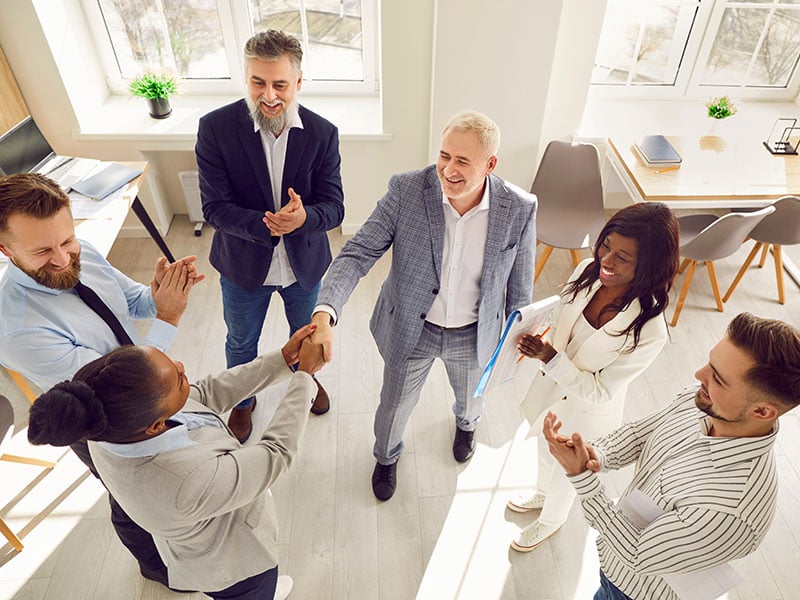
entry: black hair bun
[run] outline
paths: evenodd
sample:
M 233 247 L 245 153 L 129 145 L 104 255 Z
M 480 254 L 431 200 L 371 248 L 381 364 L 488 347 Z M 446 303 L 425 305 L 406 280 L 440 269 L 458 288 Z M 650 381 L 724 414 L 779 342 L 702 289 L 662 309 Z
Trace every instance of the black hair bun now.
M 28 432 L 28 440 L 34 444 L 47 444 L 55 446 L 67 446 L 84 438 L 93 439 L 107 427 L 107 420 L 103 405 L 92 389 L 84 382 L 66 381 L 56 385 L 37 399 L 31 407 Z

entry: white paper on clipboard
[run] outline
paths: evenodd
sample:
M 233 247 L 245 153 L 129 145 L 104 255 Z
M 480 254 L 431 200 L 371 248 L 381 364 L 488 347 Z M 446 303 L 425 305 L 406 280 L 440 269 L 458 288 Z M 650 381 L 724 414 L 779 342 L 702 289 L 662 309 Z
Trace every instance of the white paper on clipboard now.
M 560 296 L 554 295 L 516 310 L 511 313 L 508 318 L 500 340 L 481 376 L 473 394 L 475 398 L 482 396 L 492 387 L 506 382 L 512 379 L 517 372 L 519 353 L 517 349 L 517 341 L 523 333 L 537 334 L 544 329 L 546 323 L 550 321 L 553 310 L 557 307 L 560 301 Z

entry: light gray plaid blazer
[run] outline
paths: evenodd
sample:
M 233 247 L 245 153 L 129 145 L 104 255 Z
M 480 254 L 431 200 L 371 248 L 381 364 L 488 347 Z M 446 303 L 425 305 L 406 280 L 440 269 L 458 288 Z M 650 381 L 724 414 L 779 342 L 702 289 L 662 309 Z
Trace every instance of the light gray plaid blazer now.
M 355 236 L 347 242 L 328 270 L 317 303 L 330 305 L 341 318 L 341 308 L 359 281 L 388 249 L 392 246 L 392 262 L 389 274 L 381 289 L 370 323 L 372 334 L 387 367 L 401 363 L 417 345 L 428 312 L 439 289 L 445 227 L 441 187 L 434 164 L 423 169 L 393 176 L 390 180 L 387 192 Z M 531 302 L 533 288 L 536 197 L 493 175 L 489 175 L 490 195 L 489 223 L 479 295 L 477 349 L 478 360 L 484 366 L 498 342 L 507 314 Z

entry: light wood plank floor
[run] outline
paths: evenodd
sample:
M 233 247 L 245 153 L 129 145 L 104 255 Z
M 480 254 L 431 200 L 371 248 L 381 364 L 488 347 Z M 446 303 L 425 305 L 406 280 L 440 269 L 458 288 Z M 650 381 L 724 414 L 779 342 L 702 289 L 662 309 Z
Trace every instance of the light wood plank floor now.
M 477 435 L 478 449 L 469 465 L 457 465 L 452 458 L 452 394 L 440 364 L 433 369 L 406 434 L 406 450 L 399 462 L 399 487 L 393 500 L 379 504 L 370 491 L 372 424 L 383 367 L 366 325 L 389 263 L 384 258 L 357 287 L 336 330 L 335 359 L 319 376 L 333 396 L 332 410 L 325 416 L 311 417 L 300 455 L 290 471 L 273 488 L 281 516 L 280 550 L 281 570 L 295 578 L 293 597 L 300 600 L 557 599 L 590 598 L 597 586 L 598 564 L 592 536 L 577 504 L 560 532 L 536 551 L 522 556 L 507 546 L 518 528 L 532 519 L 503 508 L 509 495 L 530 488 L 534 479 L 535 449 L 515 402 L 526 389 L 525 375 L 489 398 Z M 17 452 L 62 458 L 55 470 L 44 476 L 38 468 L 0 463 L 0 514 L 22 535 L 26 548 L 17 555 L 8 544 L 0 549 L 0 598 L 66 600 L 201 598 L 202 594 L 178 595 L 138 576 L 134 562 L 112 532 L 104 490 L 69 452 L 51 448 L 28 448 L 24 439 L 27 404 L 7 377 L 1 377 L 0 392 L 12 398 L 17 409 Z M 787 304 L 778 305 L 771 262 L 763 269 L 752 268 L 722 314 L 715 311 L 706 274 L 698 271 L 678 327 L 672 330 L 672 339 L 658 360 L 630 388 L 625 418 L 636 419 L 669 402 L 680 388 L 689 383 L 732 316 L 743 310 L 800 324 L 800 296 L 796 285 L 787 279 Z M 734 565 L 747 581 L 729 595 L 730 600 L 771 600 L 797 598 L 800 587 L 800 440 L 800 413 L 784 416 L 777 451 L 781 483 L 778 515 L 760 551 Z M 224 368 L 224 328 L 217 275 L 206 260 L 212 233 L 208 228 L 197 238 L 185 216 L 175 219 L 167 240 L 177 255 L 196 253 L 209 280 L 195 288 L 172 354 L 184 362 L 191 377 Z M 136 280 L 149 281 L 158 252 L 147 239 L 121 239 L 115 244 L 109 260 Z M 536 288 L 536 299 L 553 293 L 571 270 L 566 252 L 555 251 Z M 269 312 L 262 339 L 263 351 L 281 346 L 288 332 L 278 297 Z M 750 246 L 716 265 L 722 287 L 729 284 Z M 266 425 L 280 390 L 274 390 L 259 405 L 256 418 Z M 631 475 L 627 472 L 607 476 L 608 487 L 618 495 Z M 344 241 L 336 232 L 331 236 L 335 253 Z M 786 250 L 800 263 L 800 247 Z

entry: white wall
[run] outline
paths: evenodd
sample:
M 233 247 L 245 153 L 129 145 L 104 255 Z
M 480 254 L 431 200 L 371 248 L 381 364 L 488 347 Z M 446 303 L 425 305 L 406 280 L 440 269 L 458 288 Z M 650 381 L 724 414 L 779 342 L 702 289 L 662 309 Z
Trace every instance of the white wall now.
M 463 109 L 474 109 L 485 113 L 497 122 L 501 131 L 501 145 L 498 157 L 497 174 L 525 188 L 531 184 L 552 68 L 560 14 L 564 0 L 550 0 L 546 2 L 465 2 L 461 0 L 439 0 L 437 4 L 431 120 L 430 152 L 433 157 L 438 151 L 442 126 L 452 114 Z
M 526 188 L 532 180 L 543 137 L 565 137 L 578 129 L 594 53 L 593 40 L 601 22 L 605 3 L 588 0 L 509 1 L 491 4 L 453 0 L 381 1 L 381 51 L 383 137 L 342 140 L 342 171 L 346 200 L 345 233 L 353 232 L 370 213 L 392 174 L 427 165 L 437 153 L 441 128 L 448 117 L 460 109 L 473 108 L 487 113 L 500 123 L 503 138 L 497 173 Z M 142 198 L 151 213 L 162 206 L 165 227 L 172 213 L 186 211 L 176 171 L 194 169 L 193 142 L 163 143 L 126 138 L 75 140 L 82 121 L 107 99 L 103 78 L 87 38 L 79 0 L 0 0 L 0 42 L 30 110 L 58 152 L 117 160 L 148 159 L 152 176 Z M 576 27 L 587 28 L 590 33 L 575 46 Z M 136 219 L 129 219 L 128 226 L 140 230 Z

